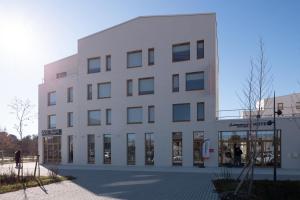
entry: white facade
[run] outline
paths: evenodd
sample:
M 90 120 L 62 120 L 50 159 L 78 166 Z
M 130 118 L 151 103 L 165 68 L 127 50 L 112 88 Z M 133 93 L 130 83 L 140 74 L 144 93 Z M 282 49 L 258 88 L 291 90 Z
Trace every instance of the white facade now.
M 188 167 L 195 165 L 195 152 L 203 156 L 205 150 L 207 158 L 200 160 L 205 167 L 219 166 L 221 162 L 222 149 L 219 138 L 222 132 L 231 133 L 234 137 L 228 139 L 226 145 L 231 146 L 236 132 L 246 133 L 248 128 L 247 119 L 233 120 L 217 120 L 218 100 L 218 55 L 216 14 L 195 14 L 187 15 L 140 17 L 78 40 L 78 52 L 74 55 L 44 66 L 44 83 L 39 86 L 39 153 L 41 157 L 40 162 L 50 161 L 54 153 L 61 156 L 58 163 L 74 165 L 101 165 L 124 166 L 131 164 L 138 166 L 146 166 L 145 133 L 153 133 L 154 141 L 154 166 L 171 166 L 177 164 L 177 159 L 181 160 L 181 165 Z M 300 148 L 298 144 L 300 139 L 300 119 L 295 117 L 289 118 L 283 117 L 278 120 L 277 127 L 281 131 L 280 150 L 281 168 L 300 168 Z M 135 163 L 128 163 L 128 147 L 127 133 L 135 133 Z M 88 110 L 101 110 L 101 125 L 88 125 Z M 151 77 L 154 81 L 153 89 L 149 82 L 144 88 L 152 90 L 149 94 L 140 95 L 139 79 Z M 137 111 L 133 119 L 141 119 L 141 123 L 128 123 L 129 107 L 142 107 L 142 117 Z M 103 91 L 110 98 L 98 98 L 98 84 L 110 82 L 110 88 Z M 101 71 L 96 73 L 88 73 L 88 66 L 93 66 L 94 58 L 100 58 Z M 179 116 L 172 110 L 175 104 L 189 104 L 189 112 L 181 112 Z M 182 61 L 173 61 L 173 51 L 180 51 L 185 48 L 184 55 L 177 54 L 184 57 L 189 53 L 189 59 Z M 88 134 L 94 136 L 94 163 L 88 162 L 91 155 L 87 148 L 93 148 L 88 142 Z M 104 134 L 111 134 L 111 152 L 107 154 L 104 150 Z M 267 131 L 270 137 L 272 126 L 265 124 L 269 119 L 263 118 L 258 130 Z M 73 137 L 73 158 L 70 163 L 69 145 L 68 137 Z M 154 122 L 149 122 L 148 106 L 154 106 Z M 173 75 L 179 75 L 179 89 L 174 90 Z M 201 137 L 201 148 L 195 146 L 194 139 L 198 132 Z M 127 95 L 127 80 L 132 80 L 132 96 Z M 128 68 L 129 57 L 134 56 L 133 62 L 141 67 Z M 198 56 L 198 43 L 204 45 L 204 56 Z M 149 52 L 154 48 L 154 64 L 149 63 Z M 111 124 L 107 124 L 106 109 L 111 109 Z M 68 103 L 68 87 L 73 89 L 72 101 Z M 207 149 L 202 149 L 202 142 L 207 139 L 211 142 Z M 199 77 L 204 77 L 204 89 L 199 89 Z M 92 99 L 88 100 L 88 85 L 92 85 Z M 108 55 L 110 56 L 111 70 L 106 69 Z M 172 134 L 177 132 L 181 132 L 181 140 L 172 140 L 178 136 Z M 49 121 L 50 115 L 56 115 L 51 127 Z M 69 111 L 73 113 L 71 123 L 67 120 Z M 273 141 L 265 140 L 269 151 Z M 111 158 L 110 164 L 103 164 L 107 156 Z M 204 111 L 198 108 L 198 103 L 204 103 Z M 44 146 L 45 138 L 50 138 L 51 142 Z M 196 88 L 189 88 L 188 83 L 196 84 Z M 173 116 L 183 119 L 179 122 L 173 120 Z M 59 139 L 54 142 L 51 138 L 54 134 Z M 197 77 L 188 75 L 198 71 Z M 187 45 L 175 46 L 179 44 L 190 44 L 187 52 Z M 181 155 L 174 155 L 176 151 L 181 151 Z M 53 100 L 56 105 L 49 105 Z M 140 51 L 142 56 L 140 61 Z M 54 96 L 50 95 L 55 92 Z
M 218 63 L 216 31 L 216 14 L 197 14 L 190 15 L 140 17 L 92 35 L 83 38 L 78 41 L 78 52 L 74 55 L 52 63 L 45 66 L 44 83 L 39 86 L 39 133 L 48 129 L 48 115 L 56 114 L 56 129 L 61 129 L 61 164 L 68 164 L 68 147 L 67 136 L 73 135 L 74 145 L 74 159 L 73 164 L 87 164 L 87 134 L 95 134 L 95 165 L 103 165 L 103 134 L 111 134 L 111 165 L 127 165 L 127 133 L 135 133 L 136 141 L 136 160 L 135 164 L 139 166 L 145 165 L 145 133 L 154 132 L 154 166 L 172 166 L 172 132 L 182 132 L 182 166 L 193 166 L 193 131 L 203 131 L 206 138 L 216 137 L 211 125 L 216 119 L 216 110 L 218 106 Z M 172 122 L 172 104 L 190 103 L 190 120 L 183 122 Z M 204 90 L 198 90 L 186 91 L 186 74 L 191 72 L 204 72 Z M 172 62 L 172 46 L 180 43 L 190 43 L 190 59 L 185 61 Z M 154 77 L 154 94 L 138 95 L 138 78 Z M 127 107 L 135 107 L 142 106 L 143 110 L 143 119 L 141 124 L 127 124 Z M 142 50 L 142 67 L 127 68 L 127 52 Z M 111 98 L 97 99 L 97 84 L 111 81 Z M 101 109 L 101 126 L 87 126 L 87 111 Z M 87 73 L 87 63 L 89 58 L 101 57 L 101 72 L 91 74 Z M 197 105 L 200 101 L 205 103 L 205 121 L 197 121 Z M 205 58 L 197 59 L 197 41 L 204 41 Z M 172 92 L 172 74 L 179 74 L 179 92 Z M 150 105 L 155 105 L 155 123 L 149 123 L 147 110 Z M 56 105 L 48 106 L 48 94 L 51 90 L 56 92 Z M 112 109 L 112 125 L 105 125 L 105 109 Z M 126 83 L 129 79 L 133 80 L 133 96 L 126 96 Z M 74 127 L 67 127 L 67 112 L 74 112 Z M 154 65 L 148 65 L 148 48 L 154 48 Z M 74 99 L 72 103 L 67 103 L 67 91 L 68 87 L 73 87 Z M 111 71 L 105 71 L 105 62 L 107 54 L 111 56 Z M 87 100 L 87 84 L 92 84 L 93 100 Z M 42 135 L 39 136 L 39 151 L 42 158 L 44 158 Z M 57 79 L 56 74 L 66 72 L 66 77 Z M 207 162 L 206 165 L 215 166 L 215 162 Z

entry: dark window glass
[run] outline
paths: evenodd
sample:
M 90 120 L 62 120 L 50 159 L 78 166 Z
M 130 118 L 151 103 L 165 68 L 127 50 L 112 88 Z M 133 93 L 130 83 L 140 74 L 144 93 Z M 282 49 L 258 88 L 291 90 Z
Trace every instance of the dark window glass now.
M 69 87 L 67 90 L 67 102 L 73 102 L 73 87 Z
M 101 125 L 101 111 L 99 110 L 89 110 L 88 113 L 88 124 L 89 126 L 96 125 Z
M 87 87 L 87 98 L 88 100 L 92 100 L 92 84 L 88 84 Z
M 154 94 L 154 78 L 141 78 L 143 79 L 139 79 L 139 95 L 152 94 Z
M 48 118 L 48 128 L 51 129 L 55 129 L 56 127 L 56 115 L 49 115 Z
M 44 136 L 43 139 L 43 162 L 57 165 L 58 164 L 61 162 L 61 136 Z
M 172 58 L 173 62 L 183 61 L 190 60 L 190 45 L 189 43 L 185 43 L 183 44 L 179 44 L 173 45 L 172 50 Z
M 202 148 L 204 140 L 204 133 L 200 131 L 194 131 L 193 134 L 193 156 L 194 166 L 203 166 L 203 165 Z
M 104 134 L 103 137 L 103 160 L 104 164 L 111 164 L 111 134 Z
M 148 65 L 154 65 L 154 61 L 155 63 L 154 58 L 154 48 L 150 48 L 152 49 L 148 49 Z
M 68 127 L 73 127 L 73 112 L 68 112 L 67 116 L 68 122 Z
M 101 62 L 100 57 L 96 58 L 89 58 L 88 61 L 88 71 L 89 75 L 91 73 L 95 73 L 100 72 L 101 68 Z
M 186 104 L 173 104 L 173 122 L 188 121 L 190 121 L 190 104 L 188 103 L 184 103 Z
M 112 56 L 108 55 L 106 57 L 106 71 L 111 71 L 111 57 Z
M 197 103 L 197 120 L 199 121 L 203 121 L 205 118 L 205 109 L 204 102 L 199 102 L 201 103 Z
M 98 86 L 98 98 L 110 98 L 111 96 L 111 83 L 109 82 L 107 83 L 99 83 Z
M 198 41 L 197 44 L 197 59 L 200 59 L 204 58 L 204 40 L 200 40 L 202 41 Z
M 154 123 L 155 121 L 155 113 L 154 108 L 155 108 L 153 104 L 152 106 L 148 106 L 148 122 L 150 123 Z
M 56 75 L 56 79 L 58 79 L 63 78 L 67 76 L 67 72 L 60 72 L 62 73 L 57 73 Z
M 182 133 L 180 132 L 174 132 L 172 135 L 172 164 L 175 165 L 182 165 Z
M 127 68 L 141 67 L 142 65 L 142 51 L 135 51 L 133 52 L 128 52 L 127 55 Z
M 145 164 L 148 165 L 154 165 L 154 134 L 152 133 L 145 133 Z
M 68 161 L 69 163 L 73 163 L 73 137 L 74 136 L 70 135 L 68 137 Z
M 278 110 L 283 110 L 284 108 L 284 107 L 283 103 L 278 103 L 277 108 L 278 106 Z
M 87 138 L 88 146 L 88 163 L 90 164 L 94 164 L 95 162 L 95 135 L 93 135 L 89 134 Z
M 203 90 L 204 88 L 204 72 L 194 72 L 192 73 L 187 73 L 186 76 L 186 89 L 187 91 L 196 90 Z
M 135 147 L 136 149 L 135 144 L 135 134 L 133 133 L 128 133 L 127 136 L 127 164 L 130 165 L 135 165 Z
M 56 92 L 55 91 L 53 92 L 49 92 L 48 95 L 48 106 L 56 105 Z
M 133 81 L 131 80 L 127 80 L 127 96 L 132 96 L 133 94 Z
M 111 125 L 111 109 L 106 109 L 106 123 L 107 125 Z
M 130 124 L 138 123 L 142 123 L 143 119 L 143 112 L 142 107 L 128 107 L 127 110 L 127 123 Z
M 179 92 L 179 74 L 174 74 L 172 77 L 172 91 L 175 92 Z

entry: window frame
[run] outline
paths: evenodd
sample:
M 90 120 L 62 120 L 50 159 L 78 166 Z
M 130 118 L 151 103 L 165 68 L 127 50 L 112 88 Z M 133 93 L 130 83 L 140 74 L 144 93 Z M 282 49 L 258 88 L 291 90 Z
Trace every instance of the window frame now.
M 155 123 L 155 106 L 153 105 L 149 105 L 148 108 L 148 123 Z M 153 109 L 153 120 L 150 120 L 151 116 L 150 118 L 150 109 Z
M 112 147 L 112 134 L 103 134 L 103 164 L 111 164 L 112 162 L 112 153 L 111 155 Z M 110 159 L 109 162 L 105 159 L 105 152 L 106 154 L 105 147 L 105 138 L 106 136 L 110 136 L 106 138 L 110 138 L 110 147 L 109 151 L 110 155 Z
M 74 99 L 74 91 L 73 87 L 68 87 L 67 90 L 67 103 L 72 103 Z
M 154 48 L 148 48 L 148 66 L 156 65 L 155 64 L 155 52 Z M 151 62 L 150 57 L 151 59 L 150 53 L 153 52 L 153 62 Z
M 172 77 L 172 92 L 174 93 L 179 92 L 180 84 L 180 79 L 179 74 L 173 74 Z M 174 87 L 175 83 L 174 85 L 175 81 L 175 77 L 178 77 L 178 88 L 176 88 Z
M 129 96 L 133 96 L 133 80 L 132 79 L 128 79 L 126 82 L 126 94 L 129 98 Z M 131 90 L 132 90 L 130 94 L 129 92 L 129 86 L 128 88 L 129 84 L 130 82 L 131 84 Z
M 136 133 L 127 133 L 126 136 L 126 142 L 127 140 L 126 149 L 126 155 L 127 165 L 136 165 Z M 130 135 L 134 135 L 134 159 L 132 163 L 131 164 L 128 158 L 129 142 L 128 144 L 129 138 L 128 136 Z
M 98 83 L 97 86 L 97 97 L 98 99 L 102 99 L 111 98 L 111 82 L 101 82 L 103 83 Z M 110 86 L 110 95 L 109 96 L 101 97 L 100 96 L 100 85 L 106 85 L 109 84 Z
M 173 63 L 187 61 L 191 60 L 191 46 L 190 42 L 183 42 L 181 43 L 177 43 L 172 45 L 172 61 Z M 188 59 L 180 60 L 174 60 L 174 51 L 173 53 L 174 47 L 182 46 L 184 45 L 189 45 L 189 57 Z
M 205 57 L 205 43 L 203 38 L 202 40 L 198 40 L 196 45 L 197 59 L 204 59 Z M 201 58 L 200 55 L 198 54 L 200 54 L 198 50 L 198 44 L 201 44 L 199 43 L 203 43 L 203 55 Z
M 190 122 L 191 120 L 191 104 L 189 103 L 178 103 L 176 104 L 172 104 L 172 122 Z M 187 120 L 174 120 L 174 115 L 175 117 L 174 113 L 175 115 L 174 110 L 174 106 L 176 106 L 177 105 L 188 105 L 189 107 L 189 119 Z
M 93 57 L 87 58 L 87 74 L 89 74 L 100 73 L 101 71 L 101 57 L 99 56 L 97 57 Z M 95 59 L 99 59 L 99 72 L 98 70 L 94 72 L 91 72 L 89 66 L 89 62 L 90 60 L 94 60 Z
M 139 78 L 138 81 L 138 92 L 139 96 L 144 95 L 150 95 L 156 93 L 154 92 L 155 90 L 155 83 L 154 79 L 155 81 L 154 77 L 146 77 L 142 78 Z M 149 79 L 153 79 L 153 91 L 148 92 L 150 91 L 142 92 L 140 90 L 141 86 L 140 81 L 147 80 Z
M 101 124 L 101 109 L 96 109 L 92 110 L 88 110 L 87 115 L 87 125 L 90 126 L 100 126 Z M 100 122 L 96 124 L 91 124 L 89 118 L 90 120 L 89 115 L 89 113 L 94 111 L 99 111 L 100 113 L 100 120 L 99 118 Z
M 48 116 L 48 129 L 56 129 L 57 127 L 57 125 L 56 114 L 51 114 L 49 115 Z M 52 127 L 50 122 L 51 120 L 50 121 L 51 117 L 55 116 L 53 117 L 55 117 L 55 125 L 56 126 Z
M 195 72 L 187 72 L 185 75 L 185 91 L 201 91 L 205 90 L 205 72 L 203 71 L 199 71 Z M 188 80 L 187 77 L 188 75 L 192 75 L 195 74 L 203 74 L 203 88 L 201 89 L 188 89 L 188 83 L 187 85 Z
M 94 85 L 90 84 L 87 84 L 87 100 L 92 100 L 93 96 L 93 87 L 92 86 Z M 91 89 L 91 91 L 88 90 Z
M 171 162 L 172 160 L 172 166 L 182 166 L 183 164 L 183 135 L 181 131 L 174 131 L 176 132 L 172 132 L 172 142 L 171 146 L 172 150 L 172 157 Z M 174 141 L 178 140 L 180 139 L 176 139 L 174 136 L 175 134 L 179 134 L 179 132 L 181 137 L 180 138 L 181 143 L 180 150 L 181 151 L 177 150 L 180 152 L 181 159 L 179 160 L 181 161 L 175 162 L 174 157 Z
M 144 154 L 145 158 L 145 165 L 148 166 L 153 166 L 155 162 L 155 146 L 154 133 L 152 132 L 146 132 L 144 138 L 144 144 L 145 156 Z M 150 135 L 150 149 L 153 144 L 153 162 L 151 162 L 147 161 L 147 148 L 148 150 L 147 146 L 148 148 L 147 143 L 147 135 Z
M 68 127 L 71 128 L 69 127 L 74 127 L 74 113 L 72 112 L 68 112 L 67 115 L 67 127 Z M 71 114 L 72 116 L 72 121 L 71 118 Z
M 284 103 L 280 103 L 282 102 L 278 103 L 277 104 L 277 109 L 282 111 L 283 109 L 284 111 Z
M 197 102 L 197 121 L 205 121 L 205 102 Z M 203 106 L 203 118 L 199 118 L 198 111 L 198 105 L 199 105 L 202 104 Z
M 127 69 L 134 68 L 142 67 L 143 65 L 143 54 L 141 49 L 139 50 L 135 50 L 127 52 Z M 134 54 L 135 53 L 141 53 L 141 65 L 133 66 L 129 66 L 129 56 L 130 54 Z
M 48 106 L 55 106 L 57 102 L 56 93 L 56 91 L 51 91 L 49 92 L 48 92 L 47 98 L 48 96 L 47 100 L 48 98 Z M 55 94 L 55 103 L 53 104 L 51 104 L 50 98 L 51 94 Z
M 105 112 L 106 112 L 106 125 L 111 125 L 112 124 L 111 120 L 112 122 L 112 109 L 111 108 L 107 108 Z M 108 119 L 108 114 L 110 111 L 110 123 Z
M 95 164 L 96 162 L 96 141 L 95 134 L 88 134 L 87 137 L 87 163 L 90 164 Z M 90 153 L 89 150 L 89 146 L 90 148 L 89 143 L 90 145 L 89 140 L 89 136 L 92 136 L 94 141 L 93 144 L 93 150 L 94 156 L 93 154 L 93 159 L 90 158 L 92 158 Z
M 143 107 L 141 106 L 135 106 L 131 107 L 127 107 L 127 120 L 127 124 L 142 124 L 143 122 Z M 136 108 L 140 108 L 142 111 L 142 118 L 140 122 L 130 122 L 128 121 L 129 117 L 129 112 L 128 111 L 131 109 L 135 109 Z
M 68 135 L 68 163 L 73 163 L 74 161 L 74 139 L 73 135 Z
M 111 55 L 109 54 L 110 55 L 106 55 L 106 60 L 105 58 L 106 62 L 105 64 L 106 70 L 107 71 L 111 71 Z M 108 58 L 110 60 L 108 63 Z

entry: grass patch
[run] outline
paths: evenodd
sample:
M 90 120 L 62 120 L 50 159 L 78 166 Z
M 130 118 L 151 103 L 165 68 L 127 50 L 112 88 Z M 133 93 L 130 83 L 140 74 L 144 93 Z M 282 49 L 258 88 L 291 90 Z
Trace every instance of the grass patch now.
M 0 185 L 0 194 L 11 192 L 19 190 L 26 188 L 34 187 L 42 185 L 46 185 L 63 181 L 67 180 L 71 180 L 75 179 L 74 177 L 70 176 L 59 176 L 55 177 L 47 176 L 42 176 L 39 178 L 37 178 L 29 176 L 30 177 L 24 177 L 24 181 L 18 180 L 16 179 L 14 182 L 11 180 L 8 182 Z M 0 175 L 0 180 L 3 180 L 4 177 Z
M 254 180 L 253 185 L 253 197 L 249 198 L 252 200 L 299 200 L 300 198 L 300 181 L 282 180 L 278 180 L 275 184 L 273 181 L 269 180 Z M 234 191 L 238 183 L 239 182 L 233 179 L 217 179 L 212 181 L 215 187 L 217 192 L 221 194 L 224 193 L 231 191 Z

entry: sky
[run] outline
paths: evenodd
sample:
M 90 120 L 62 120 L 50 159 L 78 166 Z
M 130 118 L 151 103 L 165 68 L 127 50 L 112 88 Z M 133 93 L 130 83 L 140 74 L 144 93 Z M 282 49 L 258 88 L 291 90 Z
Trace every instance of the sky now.
M 258 40 L 262 37 L 265 44 L 265 51 L 273 78 L 273 86 L 278 96 L 300 91 L 300 1 L 294 0 L 272 0 L 267 1 L 255 0 L 151 0 L 112 0 L 108 1 L 98 0 L 81 1 L 77 0 L 45 0 L 41 1 L 35 0 L 0 0 L 0 129 L 6 128 L 9 133 L 17 134 L 13 127 L 16 122 L 15 118 L 8 106 L 15 98 L 28 99 L 35 105 L 33 113 L 38 114 L 38 85 L 42 83 L 43 77 L 43 65 L 73 54 L 77 52 L 77 40 L 83 37 L 139 16 L 153 15 L 184 14 L 215 12 L 217 16 L 219 63 L 220 72 L 219 77 L 220 110 L 235 109 L 240 108 L 241 104 L 237 94 L 241 93 L 250 65 L 250 59 L 258 56 Z M 25 128 L 25 135 L 38 134 L 37 123 L 37 118 Z

